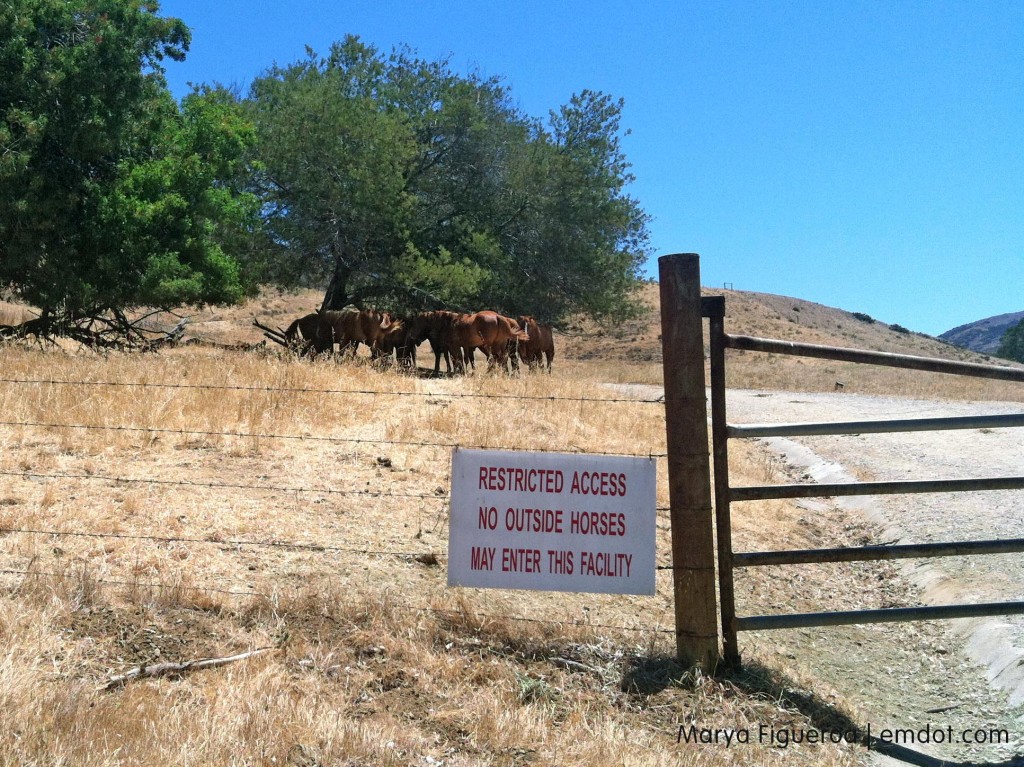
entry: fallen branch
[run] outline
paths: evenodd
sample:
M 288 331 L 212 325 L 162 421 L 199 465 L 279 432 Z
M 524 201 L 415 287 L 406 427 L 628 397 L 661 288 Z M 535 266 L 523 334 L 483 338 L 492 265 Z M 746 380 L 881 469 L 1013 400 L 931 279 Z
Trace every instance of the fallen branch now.
M 120 687 L 131 681 L 142 678 L 153 678 L 171 675 L 182 675 L 188 672 L 222 666 L 279 648 L 275 647 L 263 647 L 232 656 L 195 660 L 182 663 L 169 662 L 150 665 L 143 664 L 127 673 L 112 678 L 98 691 L 109 691 Z
M 291 347 L 289 341 L 286 336 L 284 331 L 279 328 L 275 329 L 260 323 L 255 317 L 252 324 L 263 331 L 264 336 L 278 344 L 287 347 Z
M 153 347 L 157 347 L 167 345 L 177 345 L 181 340 L 184 335 L 185 329 L 189 321 L 189 317 L 182 317 L 173 329 L 166 332 L 164 336 L 149 341 Z
M 182 317 L 174 328 L 168 331 L 155 330 L 144 327 L 143 318 L 133 321 L 121 310 L 97 311 L 85 314 L 55 315 L 48 312 L 15 326 L 0 325 L 0 338 L 21 340 L 33 335 L 39 343 L 55 344 L 57 338 L 65 338 L 76 342 L 87 348 L 102 351 L 118 350 L 123 351 L 139 350 L 154 351 L 164 346 L 179 343 L 190 318 Z
M 571 670 L 581 671 L 595 673 L 599 673 L 597 669 L 589 665 L 568 659 L 559 657 L 551 658 L 551 662 L 555 665 Z

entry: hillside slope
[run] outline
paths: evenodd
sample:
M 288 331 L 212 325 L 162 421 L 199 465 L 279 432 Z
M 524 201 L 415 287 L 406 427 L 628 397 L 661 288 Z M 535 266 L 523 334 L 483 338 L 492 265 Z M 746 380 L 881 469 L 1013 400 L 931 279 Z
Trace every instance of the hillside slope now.
M 987 354 L 996 353 L 1003 336 L 1008 329 L 1024 319 L 1024 311 L 994 316 L 974 322 L 959 326 L 941 334 L 939 338 L 951 344 L 978 352 Z
M 763 293 L 704 288 L 703 295 L 724 296 L 726 309 L 725 328 L 728 333 L 797 341 L 801 342 L 979 362 L 991 362 L 985 357 L 930 336 L 912 332 L 843 310 L 791 297 Z M 661 361 L 659 286 L 650 282 L 642 287 L 642 301 L 648 308 L 638 320 L 623 322 L 605 331 L 588 323 L 578 323 L 570 328 L 566 338 L 566 356 L 588 359 L 621 359 L 637 361 Z
M 727 333 L 846 348 L 870 350 L 984 364 L 1009 365 L 1013 364 L 956 346 L 936 338 L 873 320 L 869 317 L 787 296 L 706 288 L 703 294 L 725 296 L 725 329 Z M 790 391 L 831 391 L 840 387 L 849 392 L 890 394 L 927 399 L 987 399 L 1019 400 L 1024 398 L 1024 386 L 981 379 L 769 354 L 730 352 L 727 356 L 727 385 L 732 388 Z M 601 328 L 589 323 L 577 323 L 555 338 L 559 354 L 564 359 L 605 363 L 609 374 L 622 382 L 660 384 L 662 360 L 659 289 L 655 283 L 642 286 L 646 310 L 638 320 L 620 322 L 610 328 Z
M 804 342 L 973 361 L 989 361 L 985 356 L 973 353 L 958 343 L 902 330 L 884 323 L 860 319 L 850 312 L 795 298 L 763 293 L 704 288 L 703 294 L 725 296 L 726 311 L 725 330 L 730 333 Z M 659 287 L 655 282 L 641 285 L 641 302 L 646 307 L 639 318 L 603 327 L 588 321 L 570 323 L 565 332 L 555 335 L 560 356 L 571 359 L 644 362 L 661 362 Z M 189 318 L 185 336 L 225 344 L 255 343 L 263 339 L 261 331 L 253 325 L 253 318 L 273 327 L 285 327 L 294 319 L 315 310 L 322 299 L 321 293 L 314 290 L 287 292 L 266 288 L 259 296 L 233 307 L 183 308 L 179 314 Z M 21 322 L 33 315 L 22 306 L 0 301 L 0 314 L 8 322 Z M 153 317 L 152 326 L 170 329 L 177 323 L 178 316 Z M 1024 312 L 1004 317 L 1024 317 Z

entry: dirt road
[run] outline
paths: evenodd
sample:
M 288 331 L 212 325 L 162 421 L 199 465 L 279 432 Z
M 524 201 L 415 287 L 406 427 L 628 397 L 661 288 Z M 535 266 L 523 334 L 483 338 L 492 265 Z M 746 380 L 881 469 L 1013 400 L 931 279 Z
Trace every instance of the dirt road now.
M 882 717 L 879 726 L 951 726 L 955 728 L 1006 727 L 1015 742 L 1005 746 L 958 743 L 919 749 L 941 757 L 1007 764 L 1024 751 L 1024 619 L 1015 617 L 866 627 L 775 632 L 772 642 L 790 642 L 821 654 L 822 672 L 843 694 L 852 694 L 872 716 Z M 1024 429 L 1016 428 L 764 440 L 765 445 L 785 459 L 790 476 L 817 482 L 1024 476 Z M 874 523 L 879 543 L 977 540 L 1020 537 L 1024 531 L 1024 491 L 988 491 L 977 493 L 912 495 L 830 499 L 827 504 Z M 842 394 L 734 391 L 726 397 L 729 423 L 782 423 L 936 417 L 1022 412 L 1020 403 L 940 402 Z M 909 583 L 908 596 L 929 604 L 1024 600 L 1024 555 L 1013 554 L 903 561 L 900 570 Z M 851 637 L 850 631 L 874 633 L 866 645 Z M 855 663 L 841 663 L 842 654 L 861 655 Z M 947 713 L 930 710 L 952 705 Z M 846 650 L 835 646 L 852 642 Z

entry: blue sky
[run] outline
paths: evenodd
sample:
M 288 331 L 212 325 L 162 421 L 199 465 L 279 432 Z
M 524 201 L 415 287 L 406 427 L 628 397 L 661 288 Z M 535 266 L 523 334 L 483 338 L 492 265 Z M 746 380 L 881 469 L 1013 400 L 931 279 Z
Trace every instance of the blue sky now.
M 246 85 L 272 63 L 287 64 L 303 57 L 306 44 L 321 53 L 350 32 L 385 51 L 406 43 L 426 59 L 448 58 L 455 70 L 502 76 L 525 112 L 542 118 L 585 88 L 625 98 L 623 145 L 637 179 L 629 191 L 652 217 L 650 276 L 657 276 L 657 256 L 678 252 L 700 253 L 703 284 L 792 296 L 854 311 L 932 335 L 984 317 L 1024 309 L 1019 279 L 1024 265 L 1024 2 L 826 2 L 686 2 L 626 2 L 561 0 L 500 2 L 287 0 L 162 0 L 161 14 L 181 17 L 193 30 L 192 48 L 185 63 L 168 63 L 167 76 L 175 95 L 185 95 L 189 82 Z

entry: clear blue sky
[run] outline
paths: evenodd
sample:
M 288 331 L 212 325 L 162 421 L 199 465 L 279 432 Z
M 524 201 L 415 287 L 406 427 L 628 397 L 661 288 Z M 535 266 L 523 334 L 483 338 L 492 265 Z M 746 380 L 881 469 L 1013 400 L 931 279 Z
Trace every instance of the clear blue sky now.
M 168 79 L 176 96 L 187 92 L 187 82 L 236 84 L 244 87 L 272 63 L 287 64 L 302 58 L 307 44 L 320 53 L 351 32 L 384 51 L 406 43 L 427 59 L 448 57 L 456 70 L 503 76 L 525 112 L 542 118 L 585 87 L 625 98 L 623 125 L 632 131 L 622 142 L 637 179 L 630 192 L 653 218 L 649 275 L 657 275 L 657 255 L 697 251 L 705 285 L 782 294 L 862 313 L 932 335 L 995 314 L 1024 310 L 1020 287 L 1024 256 L 1024 2 L 934 2 L 731 1 L 613 2 L 606 0 L 517 0 L 513 2 L 336 0 L 162 0 L 161 13 L 184 19 L 194 33 L 187 61 L 168 64 Z

